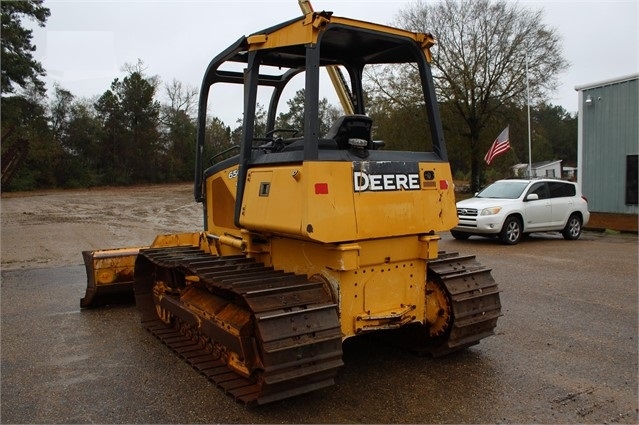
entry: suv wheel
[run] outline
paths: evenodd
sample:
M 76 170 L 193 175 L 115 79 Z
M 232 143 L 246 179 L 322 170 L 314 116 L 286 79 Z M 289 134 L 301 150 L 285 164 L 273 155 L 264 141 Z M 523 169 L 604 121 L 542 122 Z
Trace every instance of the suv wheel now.
M 506 218 L 505 222 L 499 235 L 501 242 L 508 245 L 515 245 L 521 240 L 523 231 L 522 226 L 518 218 L 511 216 Z
M 467 240 L 470 236 L 470 234 L 469 233 L 452 230 L 450 232 L 452 236 L 456 239 L 461 240 Z
M 581 234 L 582 230 L 582 224 L 581 220 L 577 214 L 572 214 L 569 218 L 562 232 L 564 239 L 569 240 L 575 240 L 579 238 Z

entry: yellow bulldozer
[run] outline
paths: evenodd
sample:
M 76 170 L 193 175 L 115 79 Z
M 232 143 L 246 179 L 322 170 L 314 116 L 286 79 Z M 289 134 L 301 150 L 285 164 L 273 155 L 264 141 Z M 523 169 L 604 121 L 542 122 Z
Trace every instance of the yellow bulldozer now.
M 188 363 L 238 401 L 252 405 L 272 402 L 332 385 L 342 362 L 342 344 L 346 339 L 373 332 L 392 335 L 409 349 L 440 355 L 468 347 L 493 334 L 501 309 L 498 288 L 489 270 L 472 257 L 438 250 L 439 234 L 457 225 L 454 189 L 430 67 L 433 36 L 309 10 L 305 15 L 241 38 L 215 57 L 207 67 L 200 90 L 194 197 L 203 206 L 204 224 L 202 232 L 158 236 L 150 246 L 83 252 L 89 282 L 80 306 L 87 308 L 103 304 L 112 294 L 133 293 L 145 327 Z M 367 115 L 366 73 L 387 66 L 412 69 L 421 99 L 412 105 L 424 129 L 423 140 L 381 142 L 374 137 L 380 126 Z M 214 104 L 213 87 L 229 85 L 241 88 L 243 95 L 243 125 L 235 153 L 212 163 L 204 158 L 208 108 Z M 319 95 L 326 69 L 338 77 L 344 111 L 325 134 L 320 134 Z M 276 128 L 278 109 L 282 107 L 282 95 L 294 80 L 304 86 L 303 128 Z M 270 93 L 265 130 L 257 124 L 259 92 Z M 420 147 L 407 151 L 394 148 L 407 145 Z

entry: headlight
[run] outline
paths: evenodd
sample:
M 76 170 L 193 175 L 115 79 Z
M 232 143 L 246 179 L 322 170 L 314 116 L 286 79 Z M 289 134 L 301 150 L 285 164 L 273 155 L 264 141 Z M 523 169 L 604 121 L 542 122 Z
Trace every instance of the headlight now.
M 481 211 L 480 215 L 482 216 L 495 215 L 499 213 L 500 212 L 502 208 L 500 207 L 489 207 L 491 208 L 486 208 Z

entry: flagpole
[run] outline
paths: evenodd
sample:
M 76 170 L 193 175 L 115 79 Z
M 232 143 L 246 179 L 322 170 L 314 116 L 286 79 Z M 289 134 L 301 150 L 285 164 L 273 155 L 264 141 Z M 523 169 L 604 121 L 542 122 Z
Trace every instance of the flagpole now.
M 531 144 L 531 129 L 530 106 L 530 91 L 529 87 L 528 66 L 528 55 L 527 51 L 528 49 L 526 45 L 525 59 L 526 77 L 527 103 L 527 108 L 528 130 L 528 149 L 529 153 L 528 158 L 529 158 L 528 171 L 529 178 L 532 178 L 532 167 Z

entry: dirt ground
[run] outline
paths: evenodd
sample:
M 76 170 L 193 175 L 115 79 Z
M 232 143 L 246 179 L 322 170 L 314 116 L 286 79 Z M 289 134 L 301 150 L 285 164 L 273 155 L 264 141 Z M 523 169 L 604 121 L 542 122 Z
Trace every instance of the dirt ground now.
M 135 305 L 82 311 L 78 303 L 87 284 L 80 251 L 85 250 L 149 245 L 157 234 L 202 230 L 202 206 L 193 201 L 191 184 L 142 187 L 1 194 L 1 359 L 0 423 L 625 423 L 638 424 L 638 235 L 587 231 L 579 241 L 566 241 L 559 235 L 533 235 L 515 246 L 504 246 L 489 239 L 455 240 L 445 231 L 439 248 L 474 255 L 491 270 L 501 289 L 502 316 L 498 322 L 495 335 L 462 352 L 436 359 L 418 356 L 368 337 L 348 339 L 343 345 L 345 366 L 339 370 L 335 386 L 255 409 L 238 404 L 193 370 L 141 327 Z
M 63 191 L 46 191 L 2 194 L 1 213 L 2 227 L 0 235 L 2 256 L 1 265 L 3 270 L 39 267 L 55 267 L 82 263 L 81 251 L 86 250 L 149 245 L 157 234 L 198 231 L 202 229 L 203 216 L 201 204 L 194 202 L 192 184 L 185 184 Z

